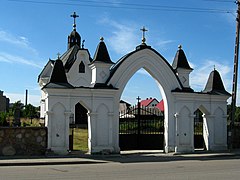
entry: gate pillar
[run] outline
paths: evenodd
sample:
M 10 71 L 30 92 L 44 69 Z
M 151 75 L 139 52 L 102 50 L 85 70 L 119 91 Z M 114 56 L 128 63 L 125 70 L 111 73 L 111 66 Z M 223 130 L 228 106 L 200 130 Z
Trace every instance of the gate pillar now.
M 214 142 L 214 116 L 212 115 L 208 115 L 204 114 L 203 117 L 203 136 L 206 148 L 206 150 L 211 150 L 212 148 L 211 146 Z
M 89 113 L 88 114 L 88 122 L 89 126 L 88 131 L 88 145 L 89 153 L 91 153 L 95 150 L 93 150 L 96 145 L 96 119 L 97 113 L 93 112 Z

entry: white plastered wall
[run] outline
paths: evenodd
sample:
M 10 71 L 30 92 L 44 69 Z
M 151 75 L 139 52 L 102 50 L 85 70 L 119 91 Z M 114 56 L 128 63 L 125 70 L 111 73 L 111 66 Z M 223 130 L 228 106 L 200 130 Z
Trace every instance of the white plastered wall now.
M 156 81 L 164 101 L 164 105 L 165 109 L 164 118 L 165 133 L 164 134 L 165 152 L 190 152 L 194 150 L 193 141 L 193 128 L 194 112 L 199 108 L 204 114 L 204 138 L 206 146 L 208 150 L 217 150 L 226 148 L 226 110 L 226 104 L 227 96 L 221 96 L 198 93 L 193 93 L 171 92 L 177 88 L 181 90 L 181 86 L 179 81 L 169 64 L 158 54 L 150 49 L 143 49 L 132 54 L 125 59 L 108 81 L 108 85 L 112 85 L 115 89 L 74 88 L 70 89 L 45 88 L 43 97 L 45 104 L 45 112 L 46 125 L 48 128 L 48 148 L 58 153 L 66 154 L 69 146 L 69 118 L 74 112 L 75 105 L 79 102 L 88 110 L 88 125 L 89 129 L 88 136 L 89 153 L 99 153 L 104 152 L 115 153 L 119 153 L 119 102 L 123 91 L 127 83 L 130 79 L 139 69 L 144 68 Z M 74 77 L 75 69 L 67 75 L 72 74 L 72 82 L 78 77 Z M 92 79 L 87 75 L 88 82 L 90 83 Z
M 79 50 L 77 54 L 77 56 L 75 61 L 68 73 L 65 75 L 67 75 L 67 79 L 69 83 L 75 87 L 81 87 L 79 86 L 88 87 L 91 83 L 91 78 L 92 78 L 91 74 L 91 70 L 89 67 L 90 62 L 89 59 L 89 55 L 87 51 L 85 50 Z M 83 62 L 85 66 L 85 73 L 79 73 L 79 66 L 81 62 Z
M 203 136 L 205 145 L 207 150 L 226 150 L 227 148 L 227 102 L 228 96 L 223 96 L 206 94 L 192 93 L 180 93 L 174 92 L 175 100 L 176 98 L 175 105 L 176 106 L 175 121 L 176 136 L 175 151 L 178 152 L 194 152 L 194 116 L 195 118 L 194 112 L 198 109 L 202 110 L 203 116 Z
M 98 153 L 103 151 L 107 151 L 110 153 L 119 153 L 119 147 L 117 142 L 116 144 L 116 128 L 112 126 L 114 122 L 113 115 L 113 105 L 115 94 L 115 90 L 95 89 L 80 88 L 72 89 L 52 89 L 48 88 L 47 91 L 48 95 L 46 101 L 47 104 L 46 109 L 46 125 L 48 128 L 48 148 L 57 153 L 61 154 L 65 154 L 68 152 L 69 144 L 69 118 L 74 112 L 75 105 L 79 102 L 88 110 L 88 124 L 89 130 L 88 135 L 89 149 L 90 153 Z

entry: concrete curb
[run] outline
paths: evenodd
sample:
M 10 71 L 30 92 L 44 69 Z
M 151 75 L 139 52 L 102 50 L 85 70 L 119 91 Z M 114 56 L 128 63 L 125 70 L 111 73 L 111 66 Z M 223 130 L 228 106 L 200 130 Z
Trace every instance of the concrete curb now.
M 169 161 L 192 160 L 211 160 L 218 159 L 236 158 L 240 158 L 240 151 L 230 152 L 207 152 L 187 154 L 173 154 L 175 153 L 168 154 L 153 152 L 143 152 L 133 151 L 128 153 L 126 152 L 120 155 L 79 155 L 55 156 L 21 157 L 0 157 L 0 167 L 5 166 L 30 166 L 53 165 L 58 165 L 91 164 L 100 164 L 113 162 L 120 163 L 146 162 L 160 162 Z
M 0 161 L 0 167 L 3 166 L 32 166 L 49 165 L 66 165 L 83 164 L 97 164 L 106 163 L 108 162 L 92 161 L 59 161 L 55 162 L 47 161 L 43 162 L 39 161 L 34 161 L 36 162 L 7 162 L 1 163 Z

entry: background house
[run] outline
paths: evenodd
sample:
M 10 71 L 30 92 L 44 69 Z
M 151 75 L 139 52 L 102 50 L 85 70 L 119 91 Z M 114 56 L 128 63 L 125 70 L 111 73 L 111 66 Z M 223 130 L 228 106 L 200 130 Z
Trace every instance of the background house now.
M 146 99 L 141 101 L 140 104 L 142 108 L 142 106 L 146 107 L 151 108 L 156 108 L 160 110 L 162 112 L 164 112 L 164 103 L 162 99 L 160 102 L 155 98 L 149 97 L 151 98 L 146 98 Z
M 4 112 L 8 111 L 9 107 L 9 105 L 10 99 L 3 95 L 3 91 L 0 90 L 0 112 Z

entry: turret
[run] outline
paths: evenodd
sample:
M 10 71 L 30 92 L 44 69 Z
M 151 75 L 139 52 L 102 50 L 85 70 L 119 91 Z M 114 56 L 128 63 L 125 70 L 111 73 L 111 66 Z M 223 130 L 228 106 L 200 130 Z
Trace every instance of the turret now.
M 175 56 L 172 66 L 180 80 L 184 88 L 190 88 L 189 81 L 189 76 L 193 69 L 190 67 L 184 52 L 181 45 L 179 45 L 178 50 Z
M 230 94 L 226 91 L 224 86 L 223 83 L 223 82 L 220 75 L 218 71 L 214 68 L 214 69 L 210 74 L 206 85 L 204 90 L 203 91 L 204 93 L 215 94 L 222 95 L 226 95 L 230 96 Z
M 92 84 L 104 84 L 109 76 L 110 72 L 110 67 L 111 67 L 113 63 L 110 58 L 107 48 L 103 40 L 105 39 L 101 38 L 96 50 L 93 60 L 90 66 L 92 70 Z

